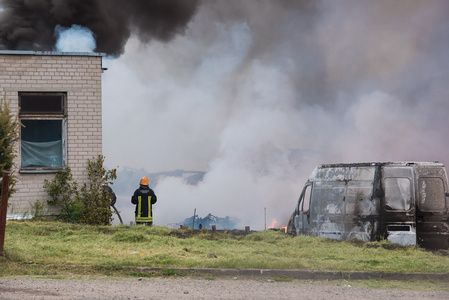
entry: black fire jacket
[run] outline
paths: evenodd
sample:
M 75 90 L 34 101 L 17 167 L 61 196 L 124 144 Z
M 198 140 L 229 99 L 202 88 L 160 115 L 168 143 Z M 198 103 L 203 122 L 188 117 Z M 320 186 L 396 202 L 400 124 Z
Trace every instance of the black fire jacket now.
M 157 202 L 157 198 L 153 190 L 146 186 L 141 185 L 134 193 L 131 199 L 131 203 L 136 205 L 135 214 L 136 218 L 136 222 L 152 222 L 152 208 L 151 206 Z

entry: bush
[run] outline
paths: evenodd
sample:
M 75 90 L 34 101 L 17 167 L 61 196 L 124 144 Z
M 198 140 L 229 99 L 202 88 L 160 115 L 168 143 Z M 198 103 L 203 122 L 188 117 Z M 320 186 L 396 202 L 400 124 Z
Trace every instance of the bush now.
M 14 187 L 18 179 L 14 175 L 14 165 L 13 161 L 16 156 L 14 148 L 15 143 L 19 140 L 20 127 L 23 125 L 18 121 L 18 114 L 14 117 L 11 112 L 8 101 L 6 101 L 6 96 L 0 100 L 0 178 L 4 172 L 10 172 L 9 191 L 9 196 L 13 194 L 15 191 Z M 0 192 L 1 194 L 2 185 L 0 182 Z
M 66 167 L 65 170 L 59 171 L 58 172 L 52 181 L 46 179 L 44 182 L 44 188 L 52 200 L 47 201 L 48 204 L 60 207 L 60 213 L 57 218 L 66 222 L 75 223 L 79 223 L 84 212 L 82 202 L 81 202 L 77 183 L 73 179 L 70 167 Z
M 69 167 L 62 171 L 58 172 L 52 181 L 45 180 L 44 188 L 51 198 L 46 202 L 50 205 L 54 205 L 60 207 L 60 213 L 57 217 L 65 222 L 76 223 L 81 223 L 93 225 L 102 225 L 109 224 L 112 219 L 112 213 L 110 207 L 112 194 L 105 192 L 104 185 L 112 185 L 112 180 L 116 179 L 116 169 L 106 171 L 103 166 L 104 161 L 104 157 L 100 155 L 96 159 L 88 160 L 88 165 L 87 170 L 89 179 L 79 191 L 77 181 L 74 181 Z
M 89 179 L 88 184 L 85 184 L 81 190 L 81 197 L 84 207 L 84 213 L 82 217 L 82 222 L 87 224 L 100 225 L 109 224 L 112 219 L 112 213 L 110 207 L 112 202 L 111 195 L 105 191 L 105 185 L 110 185 L 116 178 L 116 169 L 106 171 L 103 166 L 104 161 L 104 157 L 100 155 L 96 159 L 89 160 L 87 170 Z

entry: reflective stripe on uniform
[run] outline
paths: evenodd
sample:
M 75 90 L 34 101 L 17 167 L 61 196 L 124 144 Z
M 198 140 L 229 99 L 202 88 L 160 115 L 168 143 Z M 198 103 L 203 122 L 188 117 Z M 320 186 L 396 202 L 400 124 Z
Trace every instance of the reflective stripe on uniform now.
M 148 202 L 148 216 L 142 216 L 142 197 L 140 196 L 138 196 L 138 204 L 137 214 L 135 218 L 135 221 L 138 222 L 152 222 L 153 220 L 152 216 L 151 215 L 151 196 L 146 197 Z

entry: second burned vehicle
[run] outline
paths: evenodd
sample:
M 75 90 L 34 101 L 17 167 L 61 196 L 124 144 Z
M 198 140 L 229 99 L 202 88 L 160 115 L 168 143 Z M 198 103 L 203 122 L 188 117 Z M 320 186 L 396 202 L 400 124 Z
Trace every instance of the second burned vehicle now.
M 339 240 L 356 238 L 365 241 L 373 241 L 385 239 L 400 245 L 418 246 L 430 249 L 449 249 L 449 199 L 447 174 L 443 164 L 436 162 L 377 162 L 373 163 L 331 164 L 317 166 L 306 183 L 294 211 L 290 218 L 286 231 L 291 234 L 320 236 Z

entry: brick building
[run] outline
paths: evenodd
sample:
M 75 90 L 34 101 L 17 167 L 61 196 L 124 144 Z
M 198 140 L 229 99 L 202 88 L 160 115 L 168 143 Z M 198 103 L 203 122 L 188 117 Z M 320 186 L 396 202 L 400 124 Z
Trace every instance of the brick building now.
M 55 173 L 67 166 L 71 168 L 74 179 L 81 185 L 87 180 L 86 168 L 88 159 L 93 159 L 102 154 L 102 117 L 101 92 L 102 54 L 94 53 L 71 53 L 24 51 L 4 51 L 0 52 L 0 97 L 10 100 L 10 109 L 16 113 L 20 106 L 19 120 L 26 126 L 21 129 L 20 141 L 17 145 L 17 155 L 15 162 L 17 178 L 16 193 L 9 199 L 8 218 L 14 218 L 32 212 L 31 208 L 37 199 L 46 203 L 48 196 L 43 188 L 44 180 L 54 178 Z

